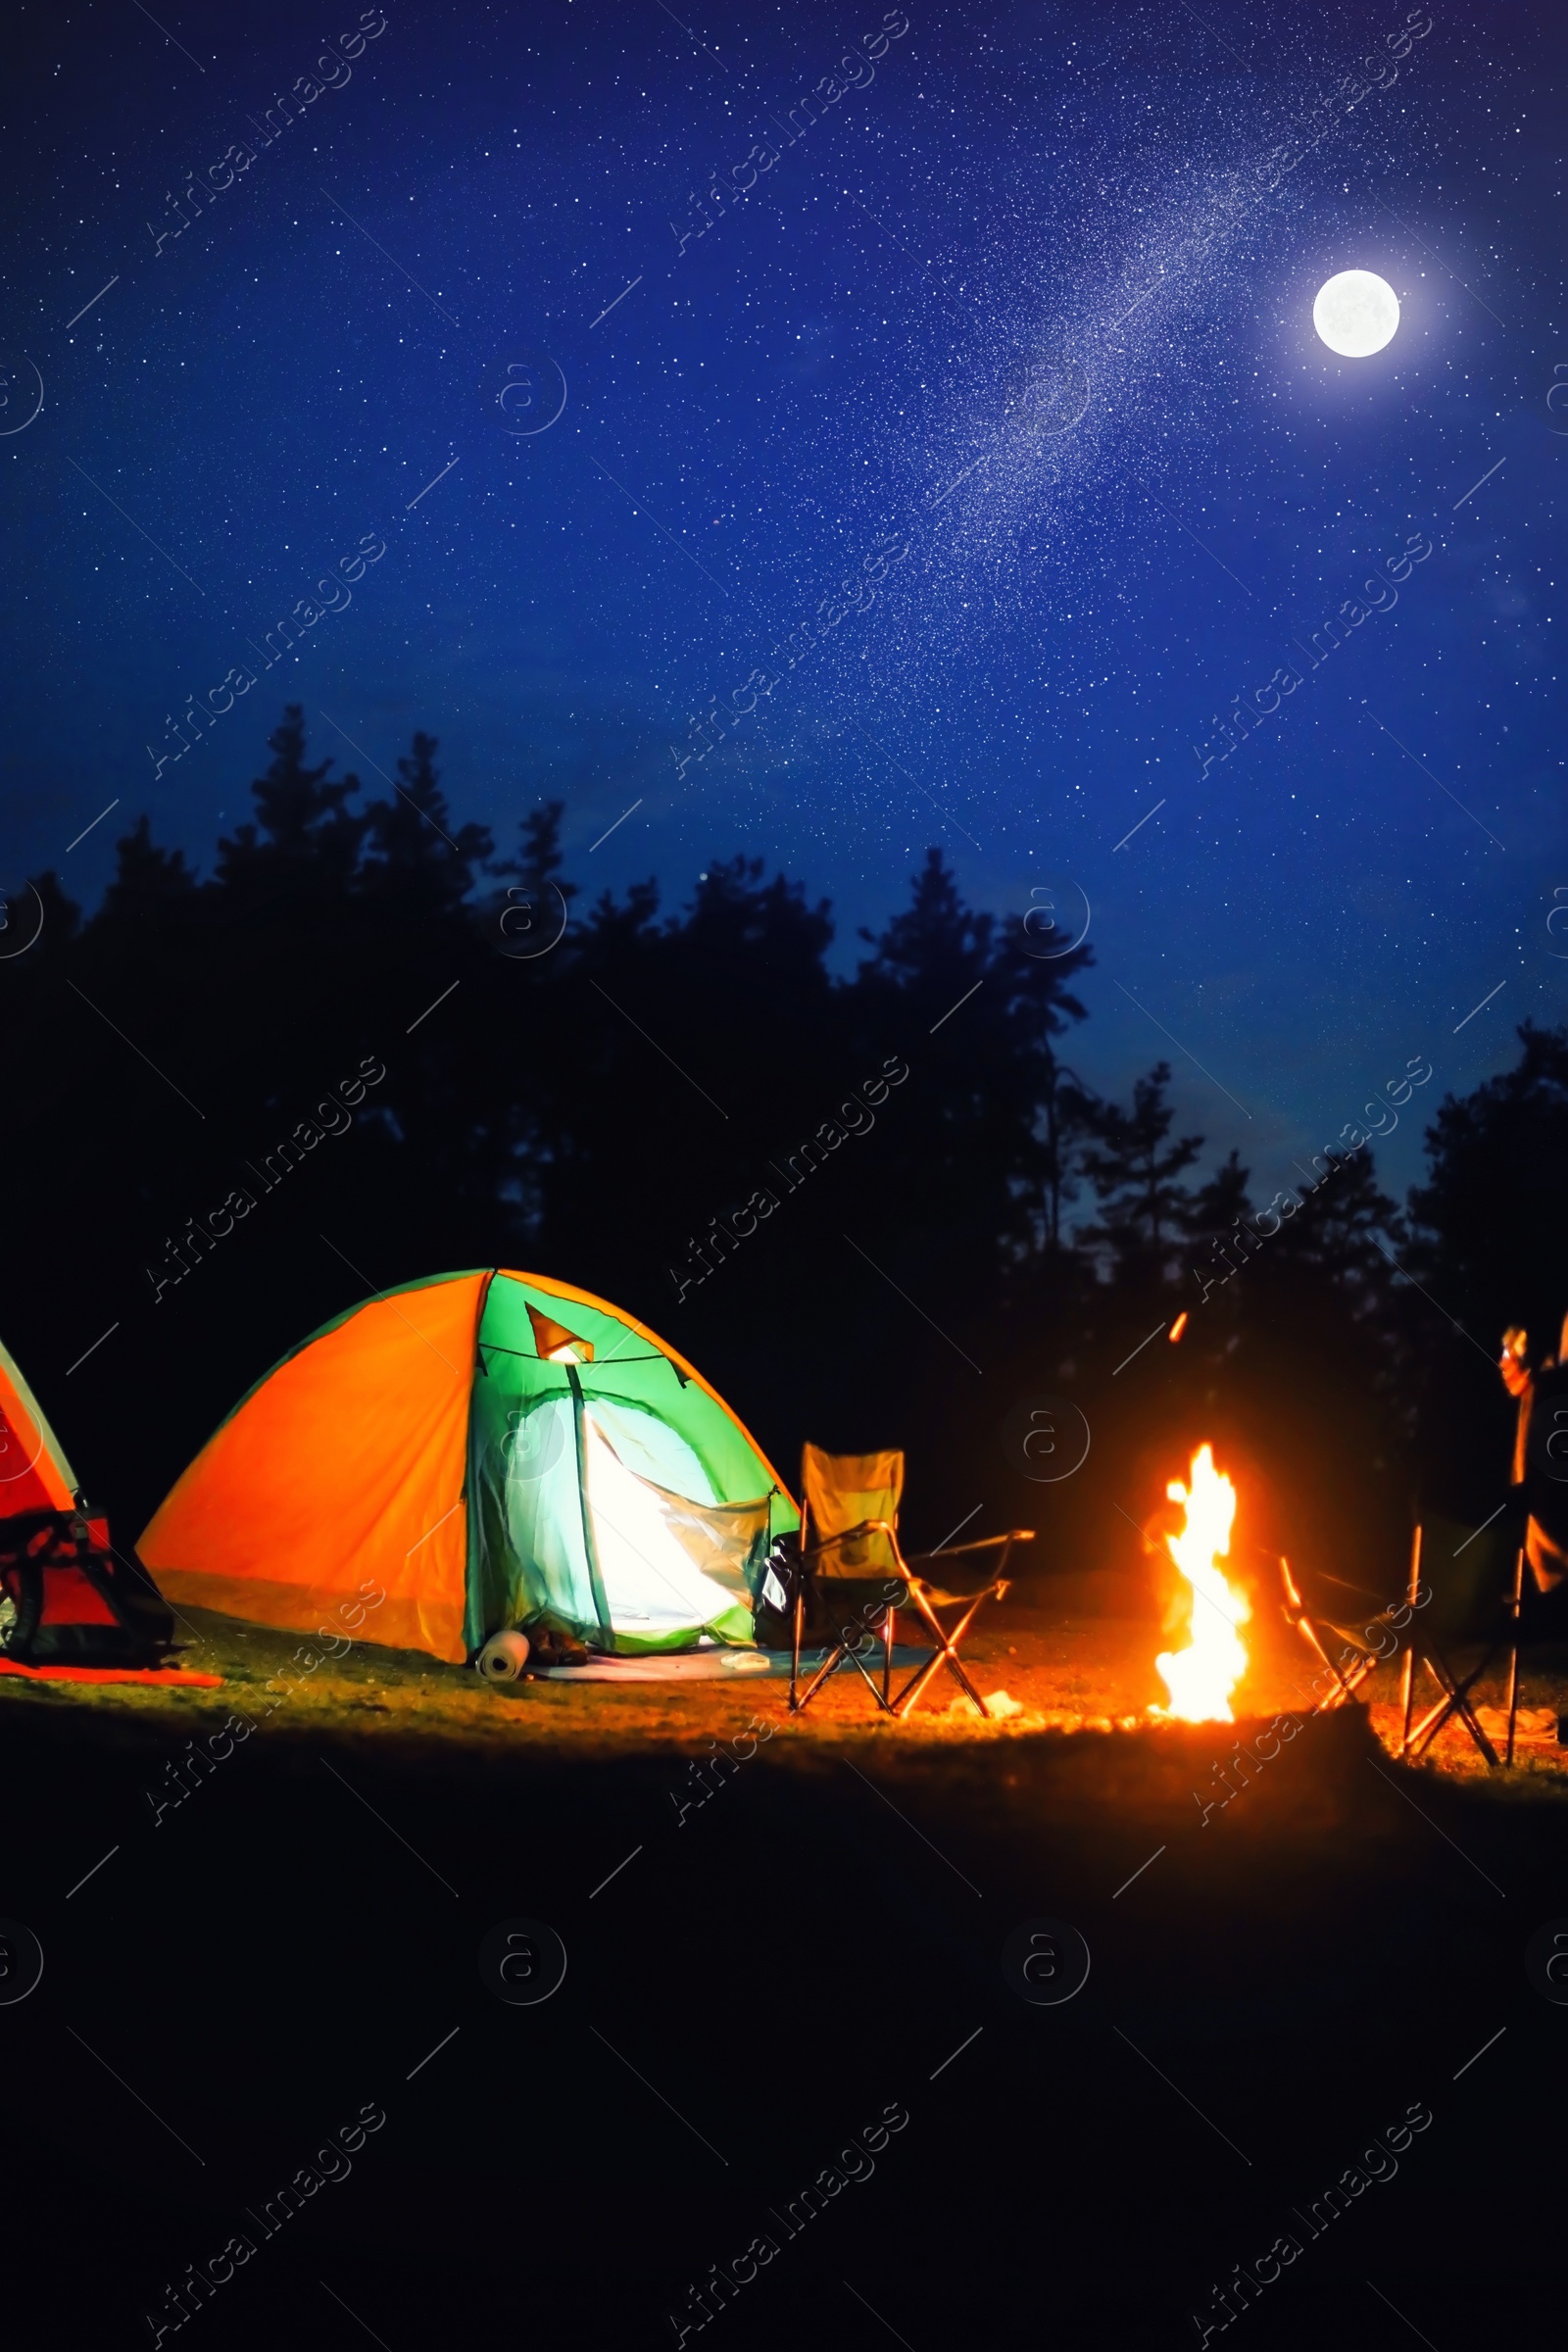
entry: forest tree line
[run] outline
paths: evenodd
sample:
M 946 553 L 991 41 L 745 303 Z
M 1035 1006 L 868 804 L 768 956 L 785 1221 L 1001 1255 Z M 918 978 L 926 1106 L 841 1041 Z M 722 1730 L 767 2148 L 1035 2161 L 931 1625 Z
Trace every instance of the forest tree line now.
M 100 906 L 85 915 L 48 872 L 6 910 L 7 929 L 37 941 L 0 966 L 11 1004 L 5 1340 L 40 1392 L 87 1486 L 131 1534 L 243 1390 L 313 1327 L 379 1289 L 460 1265 L 508 1264 L 562 1276 L 629 1308 L 700 1365 L 793 1483 L 804 1437 L 846 1451 L 902 1444 L 910 1453 L 907 1529 L 916 1542 L 1028 1523 L 1041 1569 L 1135 1559 L 1138 1526 L 1203 1436 L 1240 1464 L 1249 1540 L 1350 1560 L 1389 1584 L 1413 1510 L 1485 1518 L 1505 1481 L 1510 1414 L 1492 1366 L 1503 1325 L 1522 1321 L 1544 1352 L 1568 1304 L 1568 1253 L 1555 1180 L 1568 1128 L 1568 1032 L 1522 1027 L 1517 1065 L 1465 1095 L 1427 1102 L 1416 1063 L 1385 1090 L 1406 1117 L 1427 1116 L 1427 1176 L 1401 1204 L 1379 1186 L 1371 1132 L 1343 1129 L 1300 1186 L 1261 1206 L 1237 1153 L 1203 1173 L 1204 1137 L 1178 1132 L 1163 1061 L 1110 1101 L 1073 1067 L 1089 947 L 1041 960 L 1019 923 L 968 906 L 936 850 L 848 977 L 831 971 L 832 907 L 743 856 L 711 862 L 685 906 L 667 910 L 653 879 L 588 902 L 563 862 L 560 803 L 534 807 L 509 844 L 451 813 L 422 732 L 382 798 L 309 757 L 302 711 L 289 708 L 253 802 L 204 878 L 135 822 Z M 1093 1433 L 1089 1462 L 1059 1483 L 1027 1477 L 1014 1434 L 1020 1405 L 1047 1396 L 1077 1404 Z

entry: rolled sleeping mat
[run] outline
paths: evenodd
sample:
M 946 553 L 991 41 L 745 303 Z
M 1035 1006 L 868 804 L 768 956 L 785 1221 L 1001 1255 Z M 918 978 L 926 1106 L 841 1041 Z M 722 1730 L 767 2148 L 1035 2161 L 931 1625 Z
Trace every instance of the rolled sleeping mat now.
M 481 1650 L 475 1662 L 480 1676 L 490 1682 L 513 1682 L 522 1675 L 531 1650 L 527 1635 L 516 1630 L 506 1630 L 490 1638 Z

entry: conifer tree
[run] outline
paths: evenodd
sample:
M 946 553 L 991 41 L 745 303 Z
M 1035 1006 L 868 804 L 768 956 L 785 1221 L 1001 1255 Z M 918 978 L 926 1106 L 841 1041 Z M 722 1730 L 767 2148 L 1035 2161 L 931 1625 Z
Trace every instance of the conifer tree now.
M 1100 1221 L 1083 1232 L 1082 1241 L 1110 1250 L 1118 1274 L 1164 1277 L 1176 1238 L 1190 1227 L 1196 1200 L 1192 1190 L 1178 1181 L 1200 1156 L 1204 1138 L 1190 1135 L 1167 1142 L 1175 1113 L 1166 1097 L 1171 1075 L 1170 1065 L 1162 1060 L 1135 1083 L 1131 1111 L 1109 1102 L 1095 1107 L 1089 1121 L 1096 1145 L 1084 1154 L 1084 1168 L 1102 1206 Z

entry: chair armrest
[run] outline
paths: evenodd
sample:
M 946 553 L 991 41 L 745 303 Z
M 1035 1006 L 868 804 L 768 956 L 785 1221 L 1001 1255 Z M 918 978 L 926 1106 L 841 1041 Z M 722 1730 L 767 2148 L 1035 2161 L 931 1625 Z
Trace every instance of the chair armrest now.
M 882 1532 L 896 1539 L 896 1523 L 883 1519 L 868 1519 L 806 1548 L 800 1554 L 803 1560 L 813 1558 L 846 1543 L 857 1540 L 872 1532 Z
M 1025 1530 L 1013 1530 L 1006 1533 L 973 1541 L 965 1544 L 945 1546 L 938 1551 L 908 1556 L 909 1564 L 960 1557 L 971 1553 L 1036 1540 L 1035 1531 Z

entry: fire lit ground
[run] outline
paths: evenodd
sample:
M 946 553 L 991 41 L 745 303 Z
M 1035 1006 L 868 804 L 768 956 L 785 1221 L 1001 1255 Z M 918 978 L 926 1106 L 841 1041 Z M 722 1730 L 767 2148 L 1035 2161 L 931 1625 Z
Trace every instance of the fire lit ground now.
M 0 1717 L 85 1710 L 174 1743 L 224 1720 L 234 1706 L 265 1716 L 268 1679 L 287 1678 L 294 1690 L 262 1730 L 348 1734 L 358 1740 L 512 1750 L 602 1753 L 662 1740 L 699 1754 L 762 1716 L 781 1740 L 807 1747 L 847 1740 L 906 1748 L 1016 1740 L 1027 1735 L 1157 1734 L 1166 1697 L 1154 1657 L 1171 1638 L 1146 1585 L 1102 1570 L 1021 1585 L 985 1614 L 961 1653 L 988 1703 L 1004 1693 L 998 1721 L 986 1724 L 944 1675 L 911 1720 L 895 1726 L 879 1715 L 859 1680 L 843 1670 L 797 1721 L 786 1712 L 787 1683 L 775 1676 L 728 1684 L 634 1682 L 622 1688 L 543 1681 L 495 1688 L 419 1655 L 366 1648 L 301 1676 L 295 1638 L 192 1611 L 186 1661 L 224 1675 L 220 1690 L 54 1690 L 0 1682 Z M 1248 1665 L 1233 1693 L 1234 1720 L 1224 1740 L 1220 1720 L 1206 1726 L 1207 1742 L 1220 1757 L 1284 1713 L 1309 1719 L 1316 1663 L 1300 1640 L 1259 1610 L 1247 1624 Z M 1568 1709 L 1568 1644 L 1527 1649 L 1522 1674 L 1515 1779 L 1568 1791 L 1568 1749 L 1556 1743 L 1557 1713 Z M 1373 1733 L 1393 1753 L 1401 1723 L 1396 1660 L 1361 1685 Z M 1440 1735 L 1424 1768 L 1445 1776 L 1494 1778 L 1465 1734 L 1450 1726 Z M 1502 1738 L 1505 1669 L 1501 1660 L 1477 1692 L 1483 1726 Z M 1454 1645 L 1454 1662 L 1472 1663 L 1480 1648 Z

